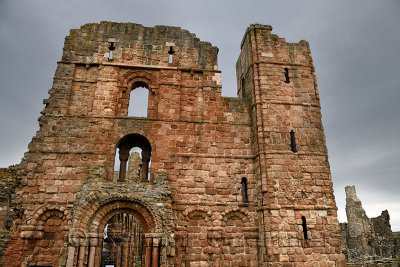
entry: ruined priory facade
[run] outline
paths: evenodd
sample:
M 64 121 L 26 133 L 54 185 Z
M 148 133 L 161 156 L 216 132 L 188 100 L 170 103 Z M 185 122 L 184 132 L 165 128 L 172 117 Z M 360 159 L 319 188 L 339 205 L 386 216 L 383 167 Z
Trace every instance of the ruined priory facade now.
M 237 65 L 238 98 L 221 97 L 221 74 L 217 65 L 218 48 L 200 40 L 192 33 L 177 27 L 157 26 L 150 28 L 138 24 L 102 22 L 83 26 L 66 36 L 62 58 L 58 64 L 49 98 L 39 120 L 40 127 L 19 167 L 16 188 L 11 200 L 7 218 L 8 239 L 3 250 L 0 266 L 280 266 L 344 266 L 340 232 L 321 117 L 319 95 L 308 42 L 290 43 L 271 33 L 272 27 L 263 25 L 251 25 L 245 32 Z M 131 93 L 138 87 L 148 88 L 148 117 L 127 116 Z M 127 179 L 127 164 L 132 148 L 139 148 L 141 159 L 135 179 Z M 114 164 L 118 160 L 119 175 L 114 175 Z

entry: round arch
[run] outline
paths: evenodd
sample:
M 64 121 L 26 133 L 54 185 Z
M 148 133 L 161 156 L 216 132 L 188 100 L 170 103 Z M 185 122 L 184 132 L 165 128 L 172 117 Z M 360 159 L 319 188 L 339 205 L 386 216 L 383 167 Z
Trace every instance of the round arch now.
M 119 140 L 117 144 L 117 148 L 122 149 L 129 149 L 129 150 L 134 147 L 138 147 L 151 153 L 152 148 L 150 143 L 148 139 L 144 136 L 136 133 L 131 133 L 133 134 L 128 134 L 124 136 Z
M 235 217 L 239 219 L 247 226 L 253 225 L 257 225 L 255 218 L 253 217 L 247 209 L 239 208 L 235 207 L 237 208 L 232 208 L 228 209 L 224 212 L 221 214 L 222 220 L 222 224 L 224 228 L 226 224 L 230 219 Z
M 155 94 L 159 87 L 158 79 L 154 74 L 147 71 L 129 71 L 122 76 L 119 83 L 121 88 L 122 87 L 129 91 L 137 87 L 145 87 L 152 93 L 150 94 Z
M 102 207 L 100 211 L 96 213 L 96 214 L 93 218 L 89 227 L 92 232 L 93 230 L 101 236 L 104 228 L 108 221 L 115 215 L 122 213 L 127 213 L 135 216 L 140 222 L 142 226 L 144 233 L 151 233 L 155 231 L 155 223 L 150 213 L 142 206 L 135 203 L 121 203 L 110 203 Z
M 93 209 L 91 215 L 84 217 L 82 222 L 85 226 L 86 236 L 82 236 L 79 243 L 81 245 L 78 250 L 82 250 L 82 244 L 87 244 L 89 250 L 87 254 L 88 266 L 100 266 L 104 260 L 106 260 L 108 256 L 103 254 L 103 245 L 105 244 L 109 245 L 111 241 L 106 241 L 110 237 L 104 236 L 104 230 L 107 224 L 115 218 L 114 216 L 126 214 L 133 215 L 139 222 L 140 232 L 135 231 L 134 228 L 131 228 L 132 232 L 128 231 L 135 236 L 141 236 L 135 244 L 142 244 L 143 237 L 146 241 L 147 235 L 151 236 L 160 231 L 161 220 L 155 215 L 155 211 L 147 208 L 138 201 L 123 199 L 114 199 L 100 204 L 97 208 Z M 127 242 L 122 247 L 120 242 L 115 248 L 124 256 L 124 260 L 118 256 L 117 259 L 126 262 L 131 260 L 133 256 L 123 249 L 128 249 L 127 243 L 131 249 L 132 248 L 131 237 L 124 234 L 124 242 Z M 144 252 L 139 246 L 136 255 L 140 260 L 142 255 L 151 255 L 151 251 Z M 67 260 L 73 261 L 73 255 Z M 150 260 L 146 258 L 145 262 L 150 262 Z M 75 248 L 70 248 L 76 252 Z M 85 260 L 81 260 L 83 264 Z M 116 239 L 111 239 L 117 242 Z
M 146 89 L 150 90 L 149 87 L 149 86 L 147 82 L 142 80 L 143 79 L 138 79 L 140 80 L 133 81 L 133 82 L 130 86 L 130 90 L 133 90 L 139 87 L 148 88 Z
M 95 210 L 90 217 L 87 218 L 85 227 L 87 232 L 94 233 L 102 233 L 102 229 L 106 224 L 109 219 L 115 215 L 121 213 L 128 213 L 134 215 L 141 223 L 143 225 L 144 231 L 148 233 L 161 232 L 159 219 L 154 215 L 154 211 L 151 211 L 143 205 L 137 201 L 131 200 L 114 199 L 104 203 Z

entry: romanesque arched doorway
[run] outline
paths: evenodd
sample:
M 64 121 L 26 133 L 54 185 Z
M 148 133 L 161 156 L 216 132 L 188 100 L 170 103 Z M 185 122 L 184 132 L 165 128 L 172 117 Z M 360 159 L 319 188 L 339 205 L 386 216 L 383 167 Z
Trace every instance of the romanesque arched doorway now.
M 69 232 L 69 241 L 67 267 L 133 267 L 138 266 L 147 267 L 160 265 L 161 231 L 161 221 L 157 213 L 149 206 L 139 201 L 118 199 L 101 203 L 97 202 L 98 207 L 93 206 L 93 212 L 81 208 L 77 210 L 77 214 L 85 215 L 75 221 L 75 227 Z M 120 193 L 123 189 L 121 186 Z
M 104 228 L 101 250 L 101 266 L 105 267 L 112 266 L 131 267 L 142 266 L 143 246 L 143 230 L 141 222 L 134 214 L 126 212 L 116 214 L 108 220 Z
M 94 262 L 98 262 L 93 266 L 110 267 L 114 267 L 159 266 L 159 251 L 160 239 L 159 235 L 155 233 L 156 229 L 154 218 L 151 214 L 145 207 L 138 203 L 127 201 L 111 202 L 101 208 L 95 217 L 93 223 L 97 225 L 98 237 L 99 241 L 96 255 L 101 256 Z

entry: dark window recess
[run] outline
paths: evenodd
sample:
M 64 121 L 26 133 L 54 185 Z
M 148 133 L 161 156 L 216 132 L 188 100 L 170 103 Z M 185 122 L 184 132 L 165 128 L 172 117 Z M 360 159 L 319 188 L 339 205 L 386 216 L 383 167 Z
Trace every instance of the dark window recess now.
M 289 75 L 289 71 L 288 68 L 284 68 L 285 74 L 285 80 L 286 78 L 285 83 L 290 83 Z
M 169 56 L 169 63 L 173 63 L 173 54 L 176 52 L 173 50 L 173 46 L 170 46 L 170 48 L 168 52 Z
M 54 232 L 44 232 L 43 237 L 44 240 L 54 240 L 55 234 Z
M 244 98 L 245 96 L 245 92 L 246 94 L 245 89 L 245 81 L 244 77 L 242 77 L 241 82 L 242 97 Z
M 244 176 L 241 181 L 242 188 L 241 189 L 242 198 L 242 202 L 248 202 L 248 194 L 247 190 L 248 192 L 247 185 L 247 180 Z
M 110 44 L 108 48 L 109 50 L 109 58 L 107 59 L 112 60 L 113 58 L 113 50 L 115 50 L 114 42 L 110 42 Z
M 295 153 L 297 152 L 296 143 L 295 133 L 292 129 L 290 133 L 291 147 L 291 151 Z
M 304 237 L 305 240 L 308 240 L 307 226 L 306 219 L 304 216 L 301 217 L 302 221 L 302 225 Z

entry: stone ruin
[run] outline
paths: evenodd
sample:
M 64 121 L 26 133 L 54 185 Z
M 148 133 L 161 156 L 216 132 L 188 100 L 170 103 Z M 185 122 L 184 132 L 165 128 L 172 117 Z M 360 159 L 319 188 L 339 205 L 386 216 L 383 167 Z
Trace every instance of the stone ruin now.
M 139 153 L 137 152 L 131 152 L 128 159 L 127 164 L 127 168 L 125 177 L 127 182 L 139 181 L 141 177 L 142 167 L 142 160 Z M 113 178 L 114 180 L 118 180 L 120 171 L 114 170 L 113 174 Z
M 362 266 L 400 266 L 400 237 L 395 237 L 391 229 L 389 214 L 387 210 L 382 211 L 381 215 L 375 218 L 368 218 L 363 208 L 360 200 L 356 194 L 355 186 L 348 186 L 345 188 L 346 194 L 346 207 L 347 223 L 340 223 L 341 232 L 342 236 L 343 252 L 349 265 Z
M 12 180 L 11 190 L 1 201 L 3 206 L 0 219 L 3 230 L 0 266 L 90 266 L 310 266 L 345 266 L 327 151 L 321 117 L 319 95 L 309 44 L 305 41 L 290 43 L 272 33 L 272 26 L 253 24 L 245 32 L 237 65 L 237 97 L 221 97 L 221 74 L 217 62 L 218 48 L 202 41 L 193 34 L 180 28 L 163 26 L 147 27 L 132 23 L 101 22 L 85 25 L 66 36 L 62 57 L 57 66 L 49 98 L 44 100 L 45 107 L 39 120 L 40 129 L 33 138 Z M 128 116 L 128 109 L 138 87 L 147 88 L 147 117 Z M 141 150 L 140 169 L 127 169 L 129 155 L 135 147 Z M 115 155 L 120 162 L 118 174 L 114 174 Z

